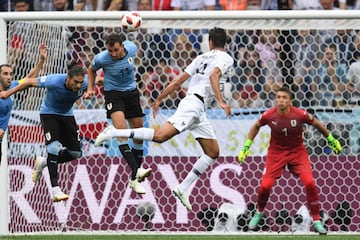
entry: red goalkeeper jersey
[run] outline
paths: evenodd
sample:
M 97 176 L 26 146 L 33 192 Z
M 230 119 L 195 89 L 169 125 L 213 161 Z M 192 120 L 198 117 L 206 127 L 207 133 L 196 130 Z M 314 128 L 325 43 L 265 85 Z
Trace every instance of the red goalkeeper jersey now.
M 269 150 L 288 150 L 301 147 L 304 147 L 302 134 L 303 130 L 303 123 L 307 124 L 312 125 L 314 120 L 313 116 L 306 111 L 292 106 L 291 105 L 290 110 L 287 114 L 282 114 L 278 113 L 276 107 L 271 108 L 262 114 L 259 120 L 261 126 L 266 125 L 270 126 L 271 132 L 270 145 Z

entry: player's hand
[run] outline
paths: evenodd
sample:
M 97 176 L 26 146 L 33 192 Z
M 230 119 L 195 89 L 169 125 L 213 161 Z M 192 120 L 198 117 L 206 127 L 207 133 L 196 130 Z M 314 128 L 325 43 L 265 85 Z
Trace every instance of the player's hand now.
M 250 152 L 250 148 L 253 142 L 252 140 L 248 139 L 245 142 L 245 143 L 243 147 L 240 151 L 238 155 L 238 160 L 240 163 L 240 164 L 244 163 L 245 160 L 248 156 Z
M 41 60 L 45 60 L 47 57 L 48 50 L 47 46 L 43 43 L 41 43 L 40 46 L 40 51 L 39 49 L 40 53 L 40 56 Z
M 340 154 L 338 153 L 342 152 L 342 147 L 339 141 L 332 136 L 332 134 L 329 134 L 327 138 L 328 143 L 332 150 L 335 154 Z
M 219 106 L 223 109 L 224 109 L 225 113 L 227 117 L 230 115 L 231 111 L 231 107 L 230 106 L 223 102 L 222 102 L 218 104 L 220 105 Z
M 8 91 L 0 91 L 0 97 L 1 99 L 5 99 L 9 97 L 10 95 Z
M 155 100 L 152 106 L 153 117 L 156 118 L 158 110 L 159 110 L 160 102 Z
M 238 160 L 240 163 L 240 164 L 244 163 L 245 160 L 248 156 L 250 152 L 251 151 L 247 148 L 248 149 L 244 148 L 241 150 L 240 151 L 238 155 Z
M 83 98 L 86 99 L 91 99 L 91 97 L 95 96 L 95 91 L 91 90 L 87 90 L 84 95 Z

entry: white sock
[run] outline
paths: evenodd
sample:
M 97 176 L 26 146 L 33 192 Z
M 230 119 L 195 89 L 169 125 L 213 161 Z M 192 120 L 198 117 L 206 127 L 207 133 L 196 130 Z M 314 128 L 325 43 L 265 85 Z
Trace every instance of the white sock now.
M 180 185 L 180 190 L 182 190 L 186 192 L 187 190 L 193 182 L 195 182 L 208 167 L 213 164 L 215 160 L 204 154 L 197 160 L 192 169 Z
M 42 169 L 46 167 L 47 165 L 47 158 L 43 157 L 41 161 L 40 160 L 40 165 Z
M 112 137 L 122 137 L 131 138 L 139 140 L 143 140 L 152 141 L 154 136 L 154 129 L 150 128 L 138 128 L 134 129 L 113 129 L 111 132 Z
M 52 187 L 52 190 L 53 194 L 60 192 L 61 190 L 59 186 L 54 186 L 56 187 Z

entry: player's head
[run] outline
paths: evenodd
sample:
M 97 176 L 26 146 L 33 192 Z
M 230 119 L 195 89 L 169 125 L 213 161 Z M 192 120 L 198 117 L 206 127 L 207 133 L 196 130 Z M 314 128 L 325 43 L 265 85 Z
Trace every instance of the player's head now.
M 152 0 L 138 0 L 138 10 L 141 11 L 151 11 L 152 9 Z
M 219 48 L 224 48 L 225 44 L 229 42 L 230 40 L 227 36 L 227 35 L 224 29 L 215 27 L 209 31 L 209 47 L 210 49 Z
M 84 69 L 80 66 L 74 61 L 69 64 L 68 69 L 66 84 L 66 87 L 71 90 L 75 92 L 79 91 L 84 81 L 85 73 Z
M 123 37 L 118 34 L 114 33 L 112 33 L 108 35 L 105 41 L 106 48 L 109 54 L 113 60 L 118 60 L 124 57 L 125 55 L 125 49 L 123 43 Z
M 280 110 L 281 112 L 285 112 L 288 110 L 292 103 L 292 100 L 293 96 L 289 88 L 285 87 L 281 87 L 277 90 L 276 97 L 276 105 L 279 111 Z
M 14 0 L 13 6 L 13 10 L 16 11 L 30 11 L 30 5 L 29 0 Z
M 0 90 L 6 90 L 10 87 L 12 79 L 13 79 L 13 71 L 11 65 L 7 64 L 1 64 L 0 67 Z

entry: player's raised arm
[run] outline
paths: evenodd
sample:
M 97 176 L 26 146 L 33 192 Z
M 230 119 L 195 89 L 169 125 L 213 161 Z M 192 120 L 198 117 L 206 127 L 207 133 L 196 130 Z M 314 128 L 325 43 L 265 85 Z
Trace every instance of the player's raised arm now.
M 16 93 L 17 92 L 24 90 L 30 87 L 37 87 L 37 82 L 38 78 L 26 78 L 21 80 L 20 80 L 18 85 L 15 87 L 5 91 L 1 91 L 0 94 L 0 98 L 4 98 L 3 99 L 7 98 L 12 95 Z
M 156 99 L 152 107 L 153 111 L 153 116 L 156 117 L 156 115 L 159 109 L 160 104 L 164 98 L 175 91 L 179 91 L 181 89 L 181 85 L 191 76 L 186 72 L 183 72 L 176 80 L 171 82 L 165 89 L 165 90 L 160 93 L 160 94 Z
M 89 99 L 93 96 L 95 96 L 94 86 L 96 77 L 96 72 L 91 65 L 88 68 L 88 85 L 86 93 L 85 92 L 84 97 L 85 99 Z
M 33 78 L 38 76 L 40 71 L 43 67 L 44 63 L 47 58 L 48 50 L 47 46 L 43 43 L 41 43 L 39 50 L 39 55 L 40 53 L 39 59 L 37 63 L 33 69 L 29 72 L 25 78 Z

